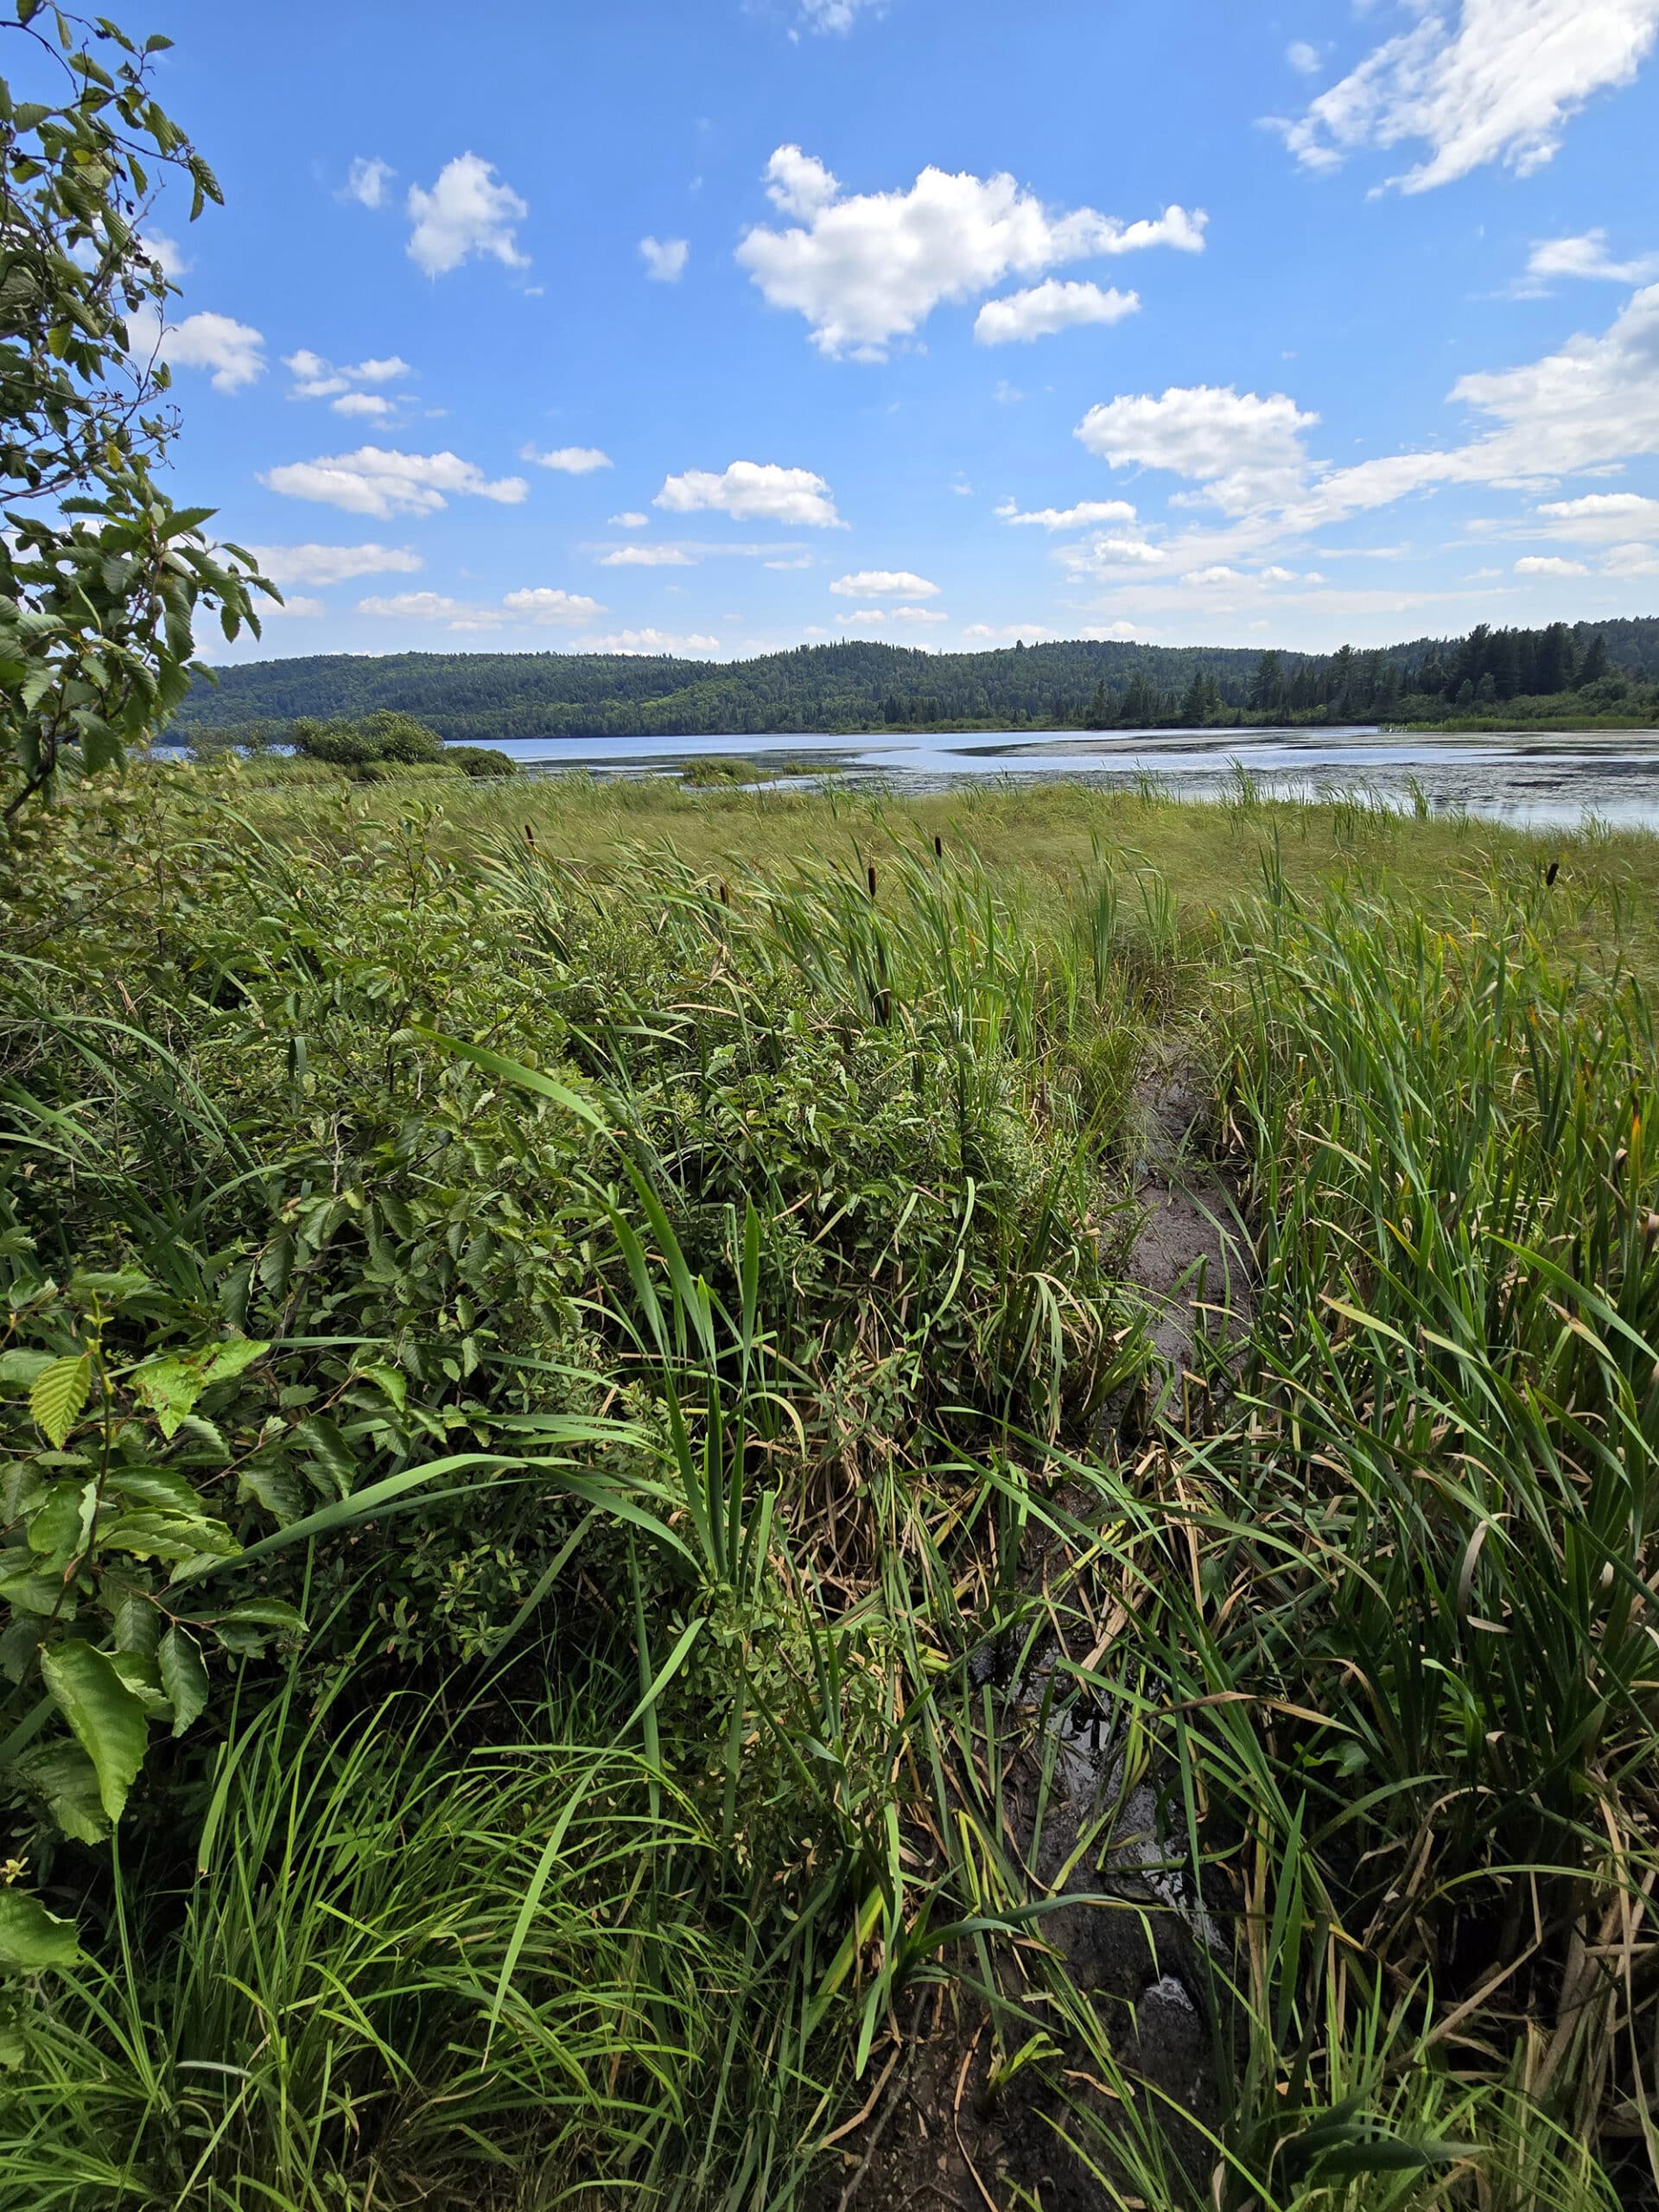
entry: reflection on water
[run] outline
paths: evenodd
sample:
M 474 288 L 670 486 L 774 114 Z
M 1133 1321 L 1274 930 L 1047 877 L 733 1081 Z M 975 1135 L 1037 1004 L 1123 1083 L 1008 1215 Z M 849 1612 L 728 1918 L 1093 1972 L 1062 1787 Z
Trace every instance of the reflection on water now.
M 988 732 L 838 739 L 819 735 L 505 741 L 500 748 L 527 766 L 584 769 L 601 775 L 672 772 L 691 760 L 715 757 L 753 760 L 759 770 L 791 766 L 860 783 L 887 782 L 919 791 L 945 789 L 994 775 L 1024 783 L 1058 776 L 1101 786 L 1131 785 L 1149 775 L 1180 796 L 1212 797 L 1236 786 L 1236 762 L 1266 795 L 1322 798 L 1361 789 L 1394 804 L 1408 804 L 1419 788 L 1436 811 L 1456 810 L 1517 822 L 1575 824 L 1588 812 L 1618 827 L 1659 827 L 1659 731 L 1453 735 L 1391 733 L 1356 726 L 1314 730 L 1267 729 L 1122 731 L 1052 734 Z

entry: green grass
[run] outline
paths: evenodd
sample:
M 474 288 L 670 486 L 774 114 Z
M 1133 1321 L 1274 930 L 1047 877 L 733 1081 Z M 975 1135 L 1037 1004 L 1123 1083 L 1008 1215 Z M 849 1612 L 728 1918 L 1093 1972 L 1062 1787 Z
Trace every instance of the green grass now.
M 0 860 L 9 925 L 0 1014 L 0 1447 L 12 1525 L 3 1769 L 20 1886 L 79 1925 L 82 1961 L 1 1982 L 0 2205 L 294 2208 L 811 2205 L 844 2172 L 823 2142 L 863 2107 L 925 2009 L 1044 2113 L 1109 2203 L 1370 2212 L 1429 2203 L 1497 2212 L 1647 2202 L 1654 2191 L 1655 1571 L 1659 1289 L 1652 976 L 1659 843 L 1598 830 L 1543 839 L 1363 804 L 1179 805 L 1158 794 L 998 787 L 922 800 L 587 780 L 302 788 L 224 769 L 151 776 L 29 823 Z M 1109 1426 L 1147 1358 L 1142 1302 L 1125 1276 L 1143 1133 L 1137 1075 L 1179 1065 L 1210 1097 L 1198 1139 L 1232 1175 L 1255 1264 L 1249 1323 L 1217 1317 L 1197 1386 L 1138 1434 Z M 1218 2114 L 1207 2140 L 1171 2131 L 1121 2011 L 1071 1978 L 1050 1915 L 1072 1895 L 1147 1924 L 1200 1999 Z M 149 1704 L 143 1770 L 112 1837 L 38 1667 L 72 1625 Z M 196 1585 L 123 1530 L 108 1486 L 182 1484 L 246 1551 Z M 1061 1714 L 1106 1728 L 1115 1785 L 1052 1885 L 1041 1876 Z M 1133 1801 L 1217 1942 L 1122 1878 L 1111 1843 Z M 26 1395 L 42 1358 L 86 1355 L 98 1384 L 52 1450 Z M 182 1734 L 156 1639 L 180 1619 L 207 1656 L 207 1705 Z M 170 1432 L 143 1361 L 207 1376 Z M 207 1351 L 245 1338 L 264 1349 L 214 1382 Z M 235 1618 L 236 1604 L 293 1606 L 288 1629 Z

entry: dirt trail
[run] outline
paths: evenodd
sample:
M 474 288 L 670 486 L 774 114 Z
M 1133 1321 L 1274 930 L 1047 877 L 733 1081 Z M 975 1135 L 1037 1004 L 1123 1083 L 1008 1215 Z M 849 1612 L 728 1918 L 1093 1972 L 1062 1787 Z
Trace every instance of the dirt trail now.
M 1209 2030 L 1203 2007 L 1198 1951 L 1210 1932 L 1195 1899 L 1160 1870 L 1164 1809 L 1149 1785 L 1124 1793 L 1108 1715 L 1072 1707 L 1057 1728 L 1052 1775 L 1036 1855 L 1034 1761 L 1024 1761 L 1031 1802 L 1008 1808 L 1015 1838 L 1039 1885 L 1055 1885 L 1075 1856 L 1087 1827 L 1124 1796 L 1104 1846 L 1086 1850 L 1065 1876 L 1070 1888 L 1111 1893 L 1122 1908 L 1067 1907 L 1040 1923 L 1041 1938 L 1063 1957 L 1070 1980 L 1092 2004 L 1126 2072 L 1147 2080 L 1173 2148 L 1196 2181 L 1213 2163 L 1197 2131 L 1172 2118 L 1184 2112 L 1206 2127 L 1217 2117 Z M 867 2116 L 825 2158 L 811 2212 L 893 2212 L 918 2203 L 971 2212 L 1039 2206 L 1045 2212 L 1093 2212 L 1106 2198 L 1101 2183 L 1063 2139 L 1066 2107 L 1032 2071 L 991 2094 L 992 2036 L 980 2002 L 961 1988 L 924 1992 L 873 2076 Z M 1201 1415 L 1205 1385 L 1192 1370 L 1199 1334 L 1226 1340 L 1249 1325 L 1250 1256 L 1236 1222 L 1232 1192 L 1201 1144 L 1207 1098 L 1184 1068 L 1170 1063 L 1147 1070 L 1135 1087 L 1134 1123 L 1140 1134 L 1135 1189 L 1146 1210 L 1125 1272 L 1150 1306 L 1154 1369 L 1138 1391 L 1109 1407 L 1096 1443 L 1103 1453 L 1132 1449 L 1155 1414 L 1184 1427 Z M 1092 2082 L 1075 2043 L 1061 2062 L 1072 2100 L 1112 2126 L 1110 2093 Z M 1022 1681 L 1003 1681 L 1005 1696 L 1035 1716 L 1046 1676 L 1040 1665 Z

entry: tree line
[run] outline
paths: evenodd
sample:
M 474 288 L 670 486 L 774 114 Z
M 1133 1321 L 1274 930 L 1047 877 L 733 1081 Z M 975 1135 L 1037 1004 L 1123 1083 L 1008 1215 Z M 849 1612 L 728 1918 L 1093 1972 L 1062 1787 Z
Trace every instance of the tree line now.
M 859 734 L 880 729 L 1189 727 L 1442 720 L 1497 710 L 1523 717 L 1529 700 L 1537 713 L 1647 719 L 1659 704 L 1659 620 L 1649 619 L 1530 630 L 1478 628 L 1460 639 L 1427 639 L 1369 652 L 1345 646 L 1332 655 L 1080 640 L 953 655 L 849 640 L 724 664 L 663 657 L 486 653 L 320 656 L 244 664 L 196 684 L 175 718 L 168 738 L 188 743 L 215 730 L 226 740 L 263 724 L 274 734 L 301 720 L 359 721 L 385 711 L 415 716 L 449 741 L 491 745 L 512 739 L 786 734 Z

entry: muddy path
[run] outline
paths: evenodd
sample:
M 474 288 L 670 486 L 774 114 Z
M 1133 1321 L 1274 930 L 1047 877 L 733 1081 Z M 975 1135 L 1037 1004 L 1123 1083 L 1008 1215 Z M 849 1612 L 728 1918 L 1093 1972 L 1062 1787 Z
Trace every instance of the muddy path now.
M 1090 2008 L 1124 2074 L 1144 2085 L 1138 2101 L 1166 2140 L 1196 2206 L 1205 2198 L 1215 2156 L 1205 2137 L 1220 2118 L 1201 1949 L 1219 1938 L 1170 1862 L 1185 1855 L 1169 1838 L 1171 1807 L 1148 1782 L 1127 1788 L 1109 1714 L 1075 1698 L 1055 1700 L 1052 1650 L 1014 1679 L 988 1654 L 983 1679 L 996 1681 L 1011 1722 L 1025 1722 L 1031 1750 L 1011 1767 L 1008 1834 L 1039 1892 L 1057 1888 L 1111 1897 L 1113 1904 L 1067 1906 L 1046 1917 L 1039 1932 L 1080 2003 Z M 903 2204 L 984 2212 L 1080 2212 L 1109 2201 L 1103 2180 L 1073 2141 L 1119 2133 L 1127 2123 L 1119 2096 L 1091 2069 L 1084 2038 L 1067 2031 L 1015 1945 L 997 1993 L 1006 2006 L 1001 2058 L 1039 2031 L 1054 2037 L 1059 2057 L 998 2082 L 998 2050 L 986 1999 L 963 1981 L 921 1991 L 869 2065 L 866 2103 L 840 2126 L 819 2167 L 810 2212 L 894 2212 Z M 1134 1193 L 1143 1210 L 1124 1274 L 1145 1304 L 1154 1357 L 1142 1382 L 1107 1406 L 1094 1442 L 1102 1454 L 1135 1457 L 1154 1429 L 1203 1426 L 1217 1385 L 1217 1360 L 1198 1348 L 1242 1338 L 1251 1317 L 1250 1253 L 1238 1221 L 1234 1187 L 1207 1147 L 1210 1096 L 1188 1068 L 1173 1059 L 1145 1069 L 1134 1092 Z M 1036 1588 L 1049 1564 L 1039 1546 L 1030 1570 Z

